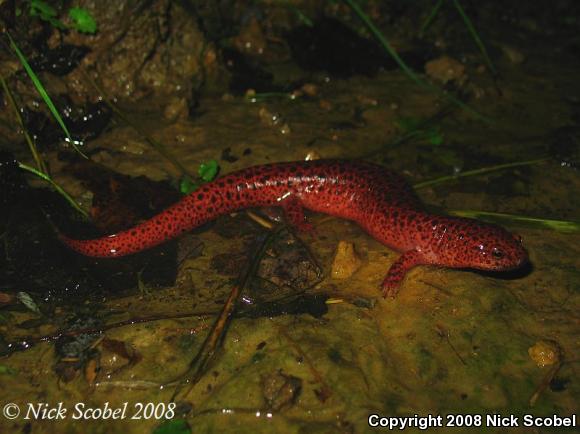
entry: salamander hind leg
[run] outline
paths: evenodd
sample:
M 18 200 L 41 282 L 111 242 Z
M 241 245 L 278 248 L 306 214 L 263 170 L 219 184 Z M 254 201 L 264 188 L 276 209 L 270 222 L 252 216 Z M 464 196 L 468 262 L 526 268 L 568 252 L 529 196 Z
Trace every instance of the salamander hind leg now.
M 307 233 L 311 235 L 315 234 L 314 226 L 309 222 L 308 222 L 304 213 L 304 207 L 298 198 L 294 196 L 291 196 L 281 202 L 280 205 L 283 209 L 285 218 L 288 224 L 300 232 Z
M 421 254 L 421 253 L 416 250 L 409 250 L 399 257 L 399 258 L 390 268 L 381 285 L 384 298 L 389 297 L 394 298 L 398 293 L 401 287 L 401 284 L 406 274 L 409 270 L 417 265 L 425 263 Z

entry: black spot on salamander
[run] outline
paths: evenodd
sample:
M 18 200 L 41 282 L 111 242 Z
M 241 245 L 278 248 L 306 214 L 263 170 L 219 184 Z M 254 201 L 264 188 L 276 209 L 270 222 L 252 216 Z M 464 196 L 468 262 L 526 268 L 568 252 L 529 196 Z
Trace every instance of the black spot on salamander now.
M 203 193 L 198 193 L 197 195 L 197 199 L 200 200 L 202 200 L 204 196 Z

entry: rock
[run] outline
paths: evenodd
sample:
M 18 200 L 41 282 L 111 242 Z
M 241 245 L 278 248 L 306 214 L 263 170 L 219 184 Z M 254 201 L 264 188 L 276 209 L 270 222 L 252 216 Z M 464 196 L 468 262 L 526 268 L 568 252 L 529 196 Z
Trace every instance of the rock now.
M 343 241 L 339 241 L 333 262 L 331 272 L 331 277 L 338 279 L 345 279 L 350 277 L 357 271 L 361 264 L 361 261 L 357 254 L 353 243 Z
M 322 158 L 318 152 L 314 150 L 308 152 L 305 158 L 305 161 L 309 161 L 318 160 Z
M 448 56 L 443 56 L 441 57 L 427 62 L 425 66 L 425 70 L 428 76 L 445 84 L 454 80 L 459 85 L 463 84 L 467 77 L 465 73 L 465 66 L 458 61 Z
M 525 57 L 523 53 L 513 47 L 505 45 L 502 45 L 501 48 L 504 54 L 509 60 L 511 63 L 517 65 L 523 63 L 525 59 Z
M 185 119 L 189 116 L 189 111 L 188 104 L 186 98 L 185 98 L 175 96 L 170 98 L 170 99 L 164 110 L 164 118 L 169 121 L 173 122 L 179 119 Z
M 561 350 L 559 346 L 556 342 L 552 341 L 544 340 L 536 342 L 533 346 L 528 349 L 528 353 L 531 359 L 540 367 L 550 366 L 559 362 L 561 358 Z

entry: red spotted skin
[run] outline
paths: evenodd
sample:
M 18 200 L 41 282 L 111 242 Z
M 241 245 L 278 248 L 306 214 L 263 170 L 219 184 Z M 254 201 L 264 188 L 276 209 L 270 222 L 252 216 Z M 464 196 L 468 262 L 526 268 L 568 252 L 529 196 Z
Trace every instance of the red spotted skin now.
M 407 271 L 419 264 L 498 271 L 518 268 L 527 261 L 527 254 L 520 239 L 499 226 L 483 223 L 476 220 L 439 215 L 426 212 L 412 189 L 399 175 L 380 166 L 360 161 L 334 160 L 317 160 L 259 165 L 231 173 L 205 185 L 154 217 L 132 228 L 113 235 L 91 240 L 77 240 L 62 236 L 63 241 L 75 251 L 92 257 L 115 257 L 131 254 L 152 247 L 224 214 L 251 207 L 278 206 L 283 208 L 289 223 L 303 230 L 311 229 L 304 216 L 303 208 L 348 219 L 356 222 L 375 239 L 404 254 L 391 266 L 382 284 L 384 296 L 395 296 Z

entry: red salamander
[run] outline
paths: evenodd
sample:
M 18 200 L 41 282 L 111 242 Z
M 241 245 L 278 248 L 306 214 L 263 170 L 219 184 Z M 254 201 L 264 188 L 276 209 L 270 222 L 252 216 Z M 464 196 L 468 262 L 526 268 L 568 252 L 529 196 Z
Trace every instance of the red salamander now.
M 115 257 L 131 254 L 152 247 L 222 215 L 250 207 L 277 206 L 282 208 L 289 224 L 306 231 L 313 229 L 305 218 L 304 209 L 349 219 L 357 223 L 370 235 L 385 245 L 403 253 L 390 268 L 382 284 L 383 296 L 395 297 L 406 273 L 416 265 L 433 265 L 456 268 L 468 268 L 499 271 L 515 269 L 527 262 L 528 256 L 520 237 L 513 235 L 501 227 L 471 219 L 432 214 L 426 211 L 410 186 L 397 174 L 380 166 L 362 161 L 332 160 L 317 160 L 259 165 L 234 172 L 206 184 L 154 217 L 130 229 L 97 239 L 79 240 L 62 236 L 63 241 L 72 249 L 84 255 L 95 257 Z

